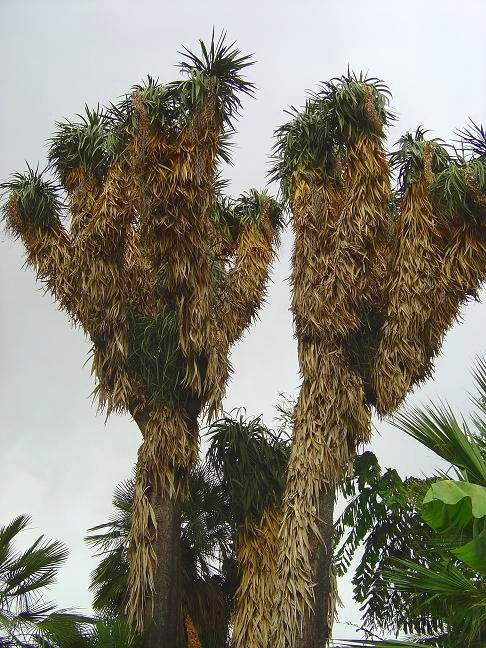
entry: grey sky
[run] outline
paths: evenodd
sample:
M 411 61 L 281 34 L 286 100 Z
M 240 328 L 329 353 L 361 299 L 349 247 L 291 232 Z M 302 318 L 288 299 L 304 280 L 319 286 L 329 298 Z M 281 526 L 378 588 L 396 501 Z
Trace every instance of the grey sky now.
M 390 87 L 398 120 L 389 137 L 392 143 L 405 131 L 421 124 L 446 140 L 471 117 L 486 123 L 486 85 L 484 81 L 486 6 L 485 0 L 438 0 L 398 2 L 393 0 L 247 1 L 170 2 L 114 0 L 0 0 L 0 177 L 45 160 L 45 143 L 58 119 L 74 117 L 84 106 L 111 101 L 150 74 L 162 81 L 174 79 L 181 45 L 195 47 L 199 36 L 207 40 L 213 27 L 226 30 L 245 52 L 255 52 L 257 63 L 248 73 L 258 87 L 256 100 L 245 100 L 234 153 L 234 167 L 228 171 L 234 192 L 265 184 L 273 130 L 285 120 L 284 108 L 302 104 L 307 89 L 350 68 L 384 79 Z M 80 332 L 70 329 L 65 318 L 35 284 L 32 271 L 24 272 L 22 247 L 0 234 L 0 525 L 20 513 L 31 513 L 36 533 L 63 540 L 70 547 L 70 559 L 52 593 L 61 605 L 89 607 L 88 574 L 94 563 L 82 541 L 86 528 L 107 519 L 113 486 L 131 472 L 140 438 L 136 427 L 125 417 L 111 417 L 106 426 L 88 397 L 93 385 L 87 361 L 88 345 Z M 279 392 L 295 393 L 299 380 L 289 311 L 289 277 L 290 233 L 285 234 L 267 303 L 259 321 L 232 353 L 235 372 L 226 401 L 227 409 L 244 404 L 251 415 L 263 412 L 269 424 Z M 409 402 L 422 402 L 437 394 L 465 411 L 472 384 L 468 371 L 475 356 L 484 350 L 485 305 L 473 303 L 464 310 L 464 323 L 455 327 L 446 338 L 443 357 L 436 362 L 436 379 L 415 392 Z M 371 445 L 385 465 L 396 466 L 405 474 L 427 472 L 435 463 L 431 456 L 381 422 Z M 341 585 L 342 621 L 359 622 L 347 580 Z M 352 636 L 352 629 L 339 624 L 336 636 Z

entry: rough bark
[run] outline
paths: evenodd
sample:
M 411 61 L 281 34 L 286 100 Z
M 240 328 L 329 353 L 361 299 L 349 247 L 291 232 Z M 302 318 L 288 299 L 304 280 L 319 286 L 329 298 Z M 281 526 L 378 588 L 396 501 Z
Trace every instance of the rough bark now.
M 186 648 L 186 642 L 181 603 L 181 562 L 180 553 L 181 507 L 180 498 L 170 498 L 153 491 L 151 498 L 151 504 L 155 513 L 157 529 L 157 536 L 155 547 L 157 558 L 157 565 L 154 582 L 154 594 L 148 599 L 145 614 L 143 648 Z
M 312 563 L 313 579 L 316 584 L 314 590 L 315 603 L 313 612 L 303 620 L 303 634 L 296 639 L 295 648 L 324 648 L 331 636 L 332 627 L 329 623 L 329 611 L 333 606 L 332 598 L 333 594 L 331 583 L 332 578 L 331 569 L 332 561 L 334 494 L 333 490 L 328 491 L 323 490 L 320 497 L 319 507 L 321 522 L 321 529 L 322 541 L 314 536 L 312 544 Z

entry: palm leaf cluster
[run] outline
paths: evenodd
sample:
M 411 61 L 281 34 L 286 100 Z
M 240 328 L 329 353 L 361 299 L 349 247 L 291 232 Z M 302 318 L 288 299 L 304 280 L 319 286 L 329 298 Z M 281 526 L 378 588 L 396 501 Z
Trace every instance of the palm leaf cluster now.
M 440 348 L 445 333 L 458 316 L 463 303 L 476 294 L 486 276 L 484 153 L 481 147 L 482 128 L 463 133 L 468 156 L 456 154 L 438 140 L 428 139 L 424 128 L 400 138 L 397 150 L 389 156 L 384 147 L 385 130 L 394 118 L 389 108 L 389 91 L 381 81 L 350 73 L 330 81 L 309 97 L 302 110 L 291 110 L 291 120 L 276 132 L 272 178 L 279 181 L 283 197 L 288 201 L 295 238 L 292 275 L 292 304 L 303 384 L 294 415 L 295 431 L 286 490 L 278 603 L 281 619 L 275 640 L 278 645 L 293 645 L 298 622 L 312 613 L 314 581 L 310 546 L 319 546 L 319 504 L 325 492 L 332 491 L 348 469 L 358 445 L 369 438 L 371 406 L 384 416 L 393 413 L 416 383 L 431 375 L 433 360 Z M 297 550 L 297 538 L 304 537 L 303 551 Z
M 394 118 L 388 107 L 389 90 L 382 81 L 349 71 L 346 75 L 322 83 L 321 88 L 310 96 L 302 110 L 292 107 L 288 114 L 293 118 L 277 130 L 273 156 L 273 165 L 270 173 L 271 179 L 280 182 L 283 195 L 288 199 L 291 195 L 290 179 L 294 173 L 329 177 L 339 185 L 341 169 L 340 160 L 349 141 L 357 138 L 360 133 L 369 131 L 381 133 L 383 127 L 391 122 Z
M 15 176 L 2 187 L 9 192 L 3 211 L 9 228 L 27 248 L 28 261 L 62 306 L 92 341 L 93 372 L 97 380 L 95 395 L 105 412 L 128 411 L 140 427 L 145 440 L 140 451 L 131 542 L 130 621 L 139 631 L 142 626 L 142 604 L 151 594 L 155 566 L 153 514 L 154 497 L 174 500 L 187 488 L 187 475 L 196 461 L 198 444 L 197 417 L 203 412 L 212 417 L 220 408 L 230 371 L 229 350 L 252 321 L 263 300 L 282 222 L 282 206 L 264 192 L 253 190 L 234 200 L 221 196 L 220 161 L 228 158 L 228 139 L 241 104 L 241 95 L 252 95 L 254 86 L 243 76 L 252 59 L 214 34 L 208 47 L 202 41 L 200 56 L 186 50 L 181 68 L 184 79 L 163 85 L 151 78 L 135 88 L 117 104 L 86 111 L 78 122 L 59 123 L 50 144 L 50 170 L 59 186 L 37 171 Z M 61 221 L 61 205 L 71 217 Z
M 364 541 L 364 551 L 353 578 L 355 597 L 362 605 L 365 628 L 370 632 L 380 630 L 397 633 L 404 632 L 414 637 L 420 643 L 445 648 L 456 646 L 473 647 L 483 645 L 486 628 L 486 600 L 484 592 L 484 576 L 486 569 L 486 555 L 481 530 L 486 519 L 484 504 L 486 500 L 486 457 L 484 441 L 485 423 L 481 400 L 484 396 L 485 362 L 480 360 L 476 374 L 480 398 L 474 400 L 480 406 L 479 413 L 472 416 L 470 425 L 458 421 L 450 409 L 443 406 L 404 411 L 396 417 L 396 425 L 447 462 L 456 474 L 456 482 L 451 482 L 449 475 L 442 472 L 426 480 L 411 479 L 402 481 L 395 471 L 382 472 L 374 456 L 367 452 L 355 461 L 356 475 L 346 483 L 344 491 L 354 497 L 337 523 L 337 564 L 341 573 L 346 571 L 359 543 Z M 446 486 L 453 483 L 463 490 L 457 502 L 448 498 Z M 474 516 L 468 496 L 472 492 L 484 508 Z
M 30 521 L 29 516 L 19 516 L 8 524 L 0 528 L 0 647 L 5 648 L 78 648 L 77 638 L 91 631 L 92 620 L 66 610 L 60 610 L 51 602 L 46 599 L 45 590 L 54 583 L 58 570 L 67 558 L 67 550 L 61 542 L 46 542 L 42 535 L 24 550 L 18 550 L 15 546 L 20 534 L 28 528 Z

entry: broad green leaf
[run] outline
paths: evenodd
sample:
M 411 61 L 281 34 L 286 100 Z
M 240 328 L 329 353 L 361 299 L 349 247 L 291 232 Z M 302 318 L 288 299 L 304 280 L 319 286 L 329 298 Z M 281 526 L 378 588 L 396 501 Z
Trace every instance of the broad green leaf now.
M 425 496 L 423 503 L 422 517 L 431 527 L 438 531 L 444 531 L 456 528 L 464 528 L 474 519 L 478 520 L 486 516 L 486 488 L 478 485 L 467 482 L 451 480 L 443 480 L 432 484 Z
M 463 562 L 474 569 L 479 571 L 486 572 L 486 517 L 482 523 L 475 519 L 473 526 L 473 539 L 469 542 L 453 550 L 452 553 Z M 481 524 L 482 530 L 478 530 Z

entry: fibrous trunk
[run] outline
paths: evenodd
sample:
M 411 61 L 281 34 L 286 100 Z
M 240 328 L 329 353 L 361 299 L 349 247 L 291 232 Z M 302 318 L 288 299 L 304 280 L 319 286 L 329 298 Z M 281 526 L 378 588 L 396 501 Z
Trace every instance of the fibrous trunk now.
M 316 585 L 314 589 L 314 607 L 308 617 L 304 620 L 302 636 L 296 640 L 295 648 L 322 648 L 331 636 L 332 626 L 337 595 L 335 588 L 335 581 L 333 573 L 333 515 L 335 494 L 333 489 L 322 489 L 319 499 L 320 523 L 321 538 L 314 536 L 311 543 L 311 557 L 310 561 L 313 580 Z
M 181 514 L 180 497 L 170 497 L 153 490 L 150 497 L 150 504 L 154 517 L 154 526 L 156 530 L 156 536 L 153 543 L 155 566 L 153 577 L 153 589 L 147 597 L 144 610 L 143 648 L 186 648 L 185 630 L 181 604 L 180 542 Z
M 181 502 L 186 490 L 188 472 L 196 461 L 198 444 L 197 425 L 194 418 L 190 418 L 186 412 L 165 405 L 155 407 L 147 414 L 138 413 L 135 417 L 144 437 L 139 453 L 137 466 L 132 521 L 129 538 L 128 606 L 127 610 L 130 626 L 135 633 L 143 633 L 145 643 L 143 648 L 178 648 L 185 645 L 185 633 L 182 613 L 180 585 L 180 546 Z

